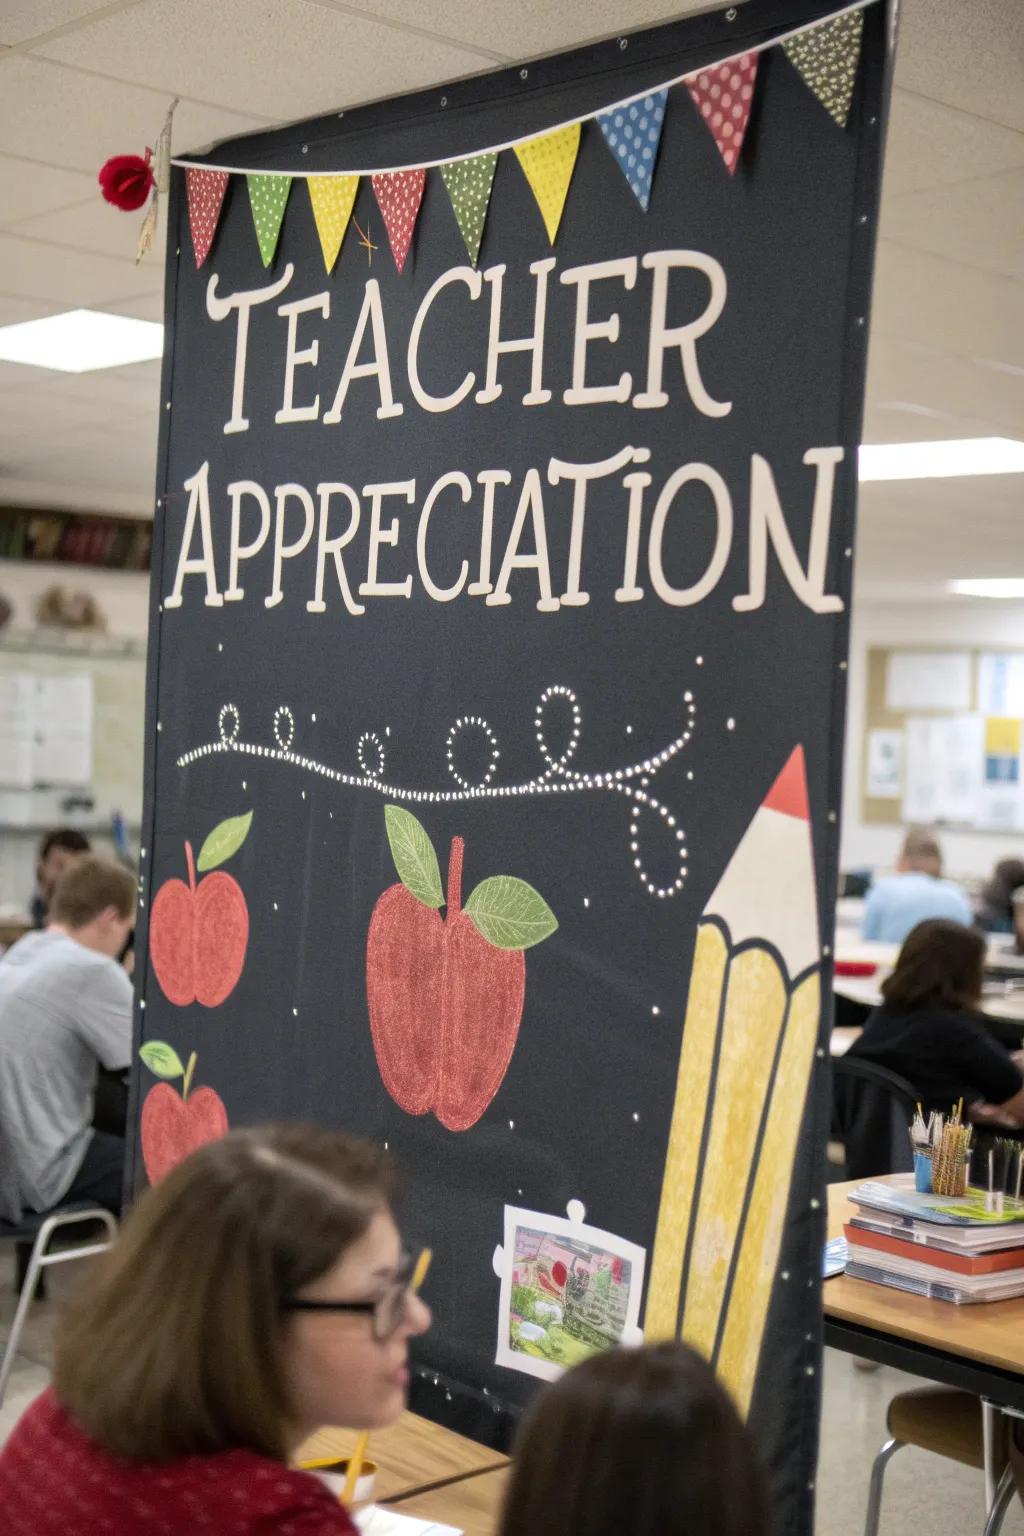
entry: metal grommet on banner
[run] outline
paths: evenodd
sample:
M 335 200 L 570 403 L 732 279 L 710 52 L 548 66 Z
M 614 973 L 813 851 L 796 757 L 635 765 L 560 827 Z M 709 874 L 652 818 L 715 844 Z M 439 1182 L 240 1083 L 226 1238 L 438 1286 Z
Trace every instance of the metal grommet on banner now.
M 628 38 L 623 37 L 618 40 L 618 46 L 620 51 L 624 51 L 628 46 Z
M 528 69 L 524 67 L 520 69 L 519 74 L 521 80 L 526 80 L 528 77 Z
M 736 7 L 730 7 L 725 13 L 725 20 L 728 22 L 734 22 L 738 14 Z
M 303 144 L 301 147 L 301 154 L 307 154 L 309 148 L 308 144 Z
M 441 108 L 447 108 L 447 96 L 442 96 L 440 100 L 440 104 Z

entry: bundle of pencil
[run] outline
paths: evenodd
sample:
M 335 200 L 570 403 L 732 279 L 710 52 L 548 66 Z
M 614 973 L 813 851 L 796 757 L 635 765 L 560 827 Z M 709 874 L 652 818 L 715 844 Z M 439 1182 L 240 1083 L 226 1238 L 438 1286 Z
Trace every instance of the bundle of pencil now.
M 937 1147 L 933 1155 L 932 1179 L 934 1193 L 946 1196 L 957 1196 L 965 1194 L 973 1131 L 972 1126 L 961 1124 L 962 1099 L 957 1109 L 944 1127 Z

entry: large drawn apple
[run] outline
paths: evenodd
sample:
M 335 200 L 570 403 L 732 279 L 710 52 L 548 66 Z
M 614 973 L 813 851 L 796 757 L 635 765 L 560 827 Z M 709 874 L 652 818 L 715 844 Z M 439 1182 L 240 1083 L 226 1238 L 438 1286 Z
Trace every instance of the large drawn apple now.
M 392 1098 L 411 1115 L 431 1112 L 451 1131 L 465 1131 L 481 1117 L 502 1083 L 518 1038 L 525 996 L 525 949 L 547 938 L 557 927 L 557 921 L 540 894 L 523 881 L 506 875 L 485 879 L 461 906 L 463 838 L 453 837 L 449 857 L 447 896 L 442 890 L 438 860 L 427 832 L 411 813 L 393 804 L 385 809 L 386 831 L 400 883 L 387 888 L 375 905 L 367 941 L 367 990 L 371 1031 L 381 1079 Z M 447 906 L 444 920 L 438 909 Z
M 184 842 L 188 884 L 179 879 L 168 880 L 159 889 L 153 903 L 149 926 L 149 954 L 161 989 L 172 1004 L 185 1007 L 195 1001 L 212 1009 L 227 999 L 240 978 L 244 964 L 249 932 L 249 914 L 243 890 L 231 876 L 216 868 L 238 851 L 248 834 L 253 814 L 249 813 L 222 821 L 205 840 L 196 865 L 189 841 Z M 197 883 L 196 868 L 201 874 L 213 870 Z
M 195 1149 L 226 1134 L 229 1127 L 226 1109 L 218 1094 L 210 1087 L 191 1088 L 197 1057 L 193 1051 L 185 1069 L 173 1047 L 161 1041 L 149 1041 L 140 1047 L 140 1057 L 151 1072 L 162 1080 L 148 1092 L 143 1104 L 140 1123 L 140 1140 L 144 1164 L 151 1185 L 155 1185 Z M 180 1095 L 171 1085 L 171 1079 L 184 1078 Z

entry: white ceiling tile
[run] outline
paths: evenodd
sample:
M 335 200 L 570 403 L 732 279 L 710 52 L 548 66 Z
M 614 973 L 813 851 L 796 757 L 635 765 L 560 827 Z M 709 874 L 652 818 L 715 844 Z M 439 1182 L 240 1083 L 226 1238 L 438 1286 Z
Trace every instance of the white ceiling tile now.
M 883 208 L 880 230 L 883 239 L 895 241 L 992 273 L 1024 281 L 1024 169 L 1017 169 L 975 180 L 889 199 Z
M 893 94 L 885 159 L 883 199 L 984 176 L 1024 166 L 1024 134 L 969 115 L 897 88 Z
M 18 324 L 60 312 L 66 306 L 58 302 L 49 302 L 38 300 L 21 298 L 0 294 L 0 326 Z
M 883 239 L 880 243 L 873 304 L 872 330 L 895 337 L 912 338 L 924 345 L 966 356 L 1004 356 L 1008 338 L 1024 338 L 1024 284 L 983 272 L 959 262 Z
M 87 200 L 76 205 L 12 223 L 7 231 L 17 236 L 67 244 L 80 251 L 110 256 L 134 262 L 139 230 L 144 215 L 142 211 L 124 212 L 104 201 L 95 186 Z M 158 248 L 154 248 L 147 260 L 158 268 L 162 266 L 164 247 L 164 228 L 162 217 Z
M 101 6 L 103 0 L 5 0 L 3 11 L 0 17 L 0 45 L 8 47 L 27 42 L 45 35 L 57 27 L 78 21 Z
M 133 318 L 162 323 L 164 318 L 164 298 L 162 290 L 109 304 L 104 307 L 112 312 L 127 315 Z M 162 275 L 162 254 L 154 251 L 148 259 L 155 262 L 151 275 L 158 278 Z
M 370 19 L 306 0 L 276 0 L 272 6 L 256 6 L 246 0 L 149 0 L 146 4 L 42 45 L 40 57 L 146 81 L 168 93 L 186 93 L 245 112 L 263 114 L 279 121 L 306 117 L 375 97 L 404 91 L 481 69 L 480 55 L 448 43 L 381 26 Z M 175 120 L 175 144 L 180 149 L 192 147 L 192 129 Z
M 0 268 L 4 289 L 14 297 L 37 298 L 60 303 L 65 308 L 102 307 L 105 302 L 120 300 L 151 291 L 153 284 L 152 273 L 135 265 L 134 259 L 117 259 L 77 252 L 72 245 L 55 245 L 3 233 L 0 237 Z
M 895 82 L 901 86 L 974 115 L 1024 131 L 1024 91 L 1021 84 L 1024 67 L 1024 30 L 1020 0 L 905 0 L 901 6 Z
M 95 176 L 80 172 L 69 171 L 31 161 L 0 154 L 0 227 L 84 200 L 97 192 Z M 4 80 L 0 73 L 0 88 Z
M 159 85 L 149 88 L 57 66 L 40 58 L 17 54 L 0 57 L 0 97 L 4 105 L 3 149 L 8 154 L 37 159 L 96 175 L 103 162 L 113 154 L 145 151 L 161 129 L 170 101 L 168 91 Z M 182 99 L 175 116 L 175 143 L 192 149 L 260 126 L 261 119 Z M 139 79 L 154 81 L 156 60 L 139 61 Z M 201 52 L 192 41 L 189 46 L 195 57 Z

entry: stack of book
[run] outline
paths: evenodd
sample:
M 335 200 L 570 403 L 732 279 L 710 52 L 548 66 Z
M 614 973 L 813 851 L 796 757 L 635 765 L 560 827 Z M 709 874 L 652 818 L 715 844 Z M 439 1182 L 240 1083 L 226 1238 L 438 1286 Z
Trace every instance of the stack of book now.
M 964 1197 L 945 1197 L 915 1192 L 912 1175 L 897 1175 L 886 1181 L 869 1181 L 858 1186 L 849 1197 L 859 1211 L 844 1227 L 848 1248 L 846 1274 L 923 1296 L 962 1305 L 1024 1297 L 1024 1201 L 1004 1199 L 1002 1210 L 991 1210 L 992 1201 L 985 1191 L 969 1189 Z

